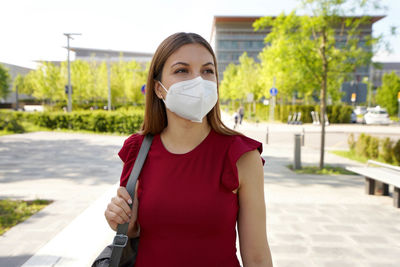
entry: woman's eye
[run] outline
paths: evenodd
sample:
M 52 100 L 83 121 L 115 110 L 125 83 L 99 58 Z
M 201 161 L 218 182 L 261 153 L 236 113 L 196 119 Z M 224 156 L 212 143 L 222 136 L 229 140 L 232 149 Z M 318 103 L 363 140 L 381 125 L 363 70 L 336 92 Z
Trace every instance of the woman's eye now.
M 185 69 L 177 69 L 177 71 L 176 69 L 174 73 L 185 73 L 188 71 Z
M 205 72 L 206 73 L 210 74 L 214 74 L 214 70 L 210 69 L 206 69 Z

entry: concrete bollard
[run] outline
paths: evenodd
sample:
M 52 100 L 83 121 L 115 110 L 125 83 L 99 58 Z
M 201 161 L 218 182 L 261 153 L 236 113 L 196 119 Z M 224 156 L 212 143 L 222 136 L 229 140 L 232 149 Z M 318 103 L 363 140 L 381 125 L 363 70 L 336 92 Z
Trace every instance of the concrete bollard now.
M 295 134 L 294 137 L 294 164 L 293 166 L 294 170 L 302 169 L 301 168 L 301 134 Z
M 269 140 L 269 127 L 267 127 L 266 134 L 266 144 L 268 144 Z

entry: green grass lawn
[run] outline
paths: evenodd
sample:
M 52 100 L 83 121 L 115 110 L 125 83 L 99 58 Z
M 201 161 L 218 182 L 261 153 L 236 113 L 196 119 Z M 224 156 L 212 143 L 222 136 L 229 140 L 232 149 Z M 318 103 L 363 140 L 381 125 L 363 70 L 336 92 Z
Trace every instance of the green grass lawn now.
M 354 175 L 354 173 L 347 170 L 341 167 L 325 165 L 326 166 L 322 169 L 316 166 L 302 166 L 302 169 L 298 170 L 293 170 L 293 165 L 287 165 L 287 168 L 299 174 L 314 174 L 333 175 Z
M 24 221 L 34 214 L 42 209 L 52 202 L 47 200 L 38 200 L 28 201 L 14 200 L 4 199 L 0 201 L 0 236 L 12 227 L 19 223 Z
M 351 150 L 345 151 L 340 150 L 336 151 L 331 151 L 329 152 L 339 156 L 347 158 L 351 160 L 357 161 L 361 163 L 366 163 L 369 159 L 367 157 L 361 156 L 356 154 L 355 151 L 349 151 Z

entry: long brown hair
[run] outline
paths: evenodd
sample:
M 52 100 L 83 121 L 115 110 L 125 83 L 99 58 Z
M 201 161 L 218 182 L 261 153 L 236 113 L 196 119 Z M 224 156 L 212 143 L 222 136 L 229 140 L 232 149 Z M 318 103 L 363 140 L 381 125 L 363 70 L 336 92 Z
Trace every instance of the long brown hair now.
M 180 32 L 172 35 L 165 39 L 158 47 L 152 59 L 148 75 L 146 87 L 146 99 L 144 121 L 140 133 L 144 135 L 149 133 L 154 134 L 160 134 L 168 124 L 165 106 L 162 100 L 157 97 L 154 90 L 155 86 L 155 81 L 161 81 L 162 70 L 166 61 L 169 57 L 172 54 L 182 46 L 188 44 L 199 44 L 205 47 L 211 54 L 214 61 L 216 72 L 218 96 L 219 95 L 218 82 L 217 61 L 214 53 L 210 45 L 204 38 L 197 34 Z M 207 120 L 212 129 L 218 133 L 226 135 L 239 135 L 241 134 L 225 126 L 221 120 L 219 98 L 216 104 L 207 115 Z

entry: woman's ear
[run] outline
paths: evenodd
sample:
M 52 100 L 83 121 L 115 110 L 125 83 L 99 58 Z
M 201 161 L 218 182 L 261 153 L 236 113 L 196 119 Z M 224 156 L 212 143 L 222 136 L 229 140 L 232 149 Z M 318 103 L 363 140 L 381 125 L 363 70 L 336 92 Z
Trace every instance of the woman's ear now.
M 154 89 L 155 93 L 159 99 L 163 99 L 162 90 L 163 88 L 161 86 L 159 81 L 155 80 L 154 81 L 154 85 L 155 83 Z

